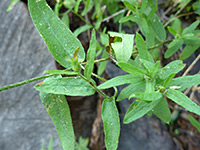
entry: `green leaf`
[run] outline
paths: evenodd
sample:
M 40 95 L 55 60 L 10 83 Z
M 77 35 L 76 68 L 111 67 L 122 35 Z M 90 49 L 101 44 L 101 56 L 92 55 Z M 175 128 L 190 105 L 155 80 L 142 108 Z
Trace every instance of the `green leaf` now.
M 160 100 L 149 102 L 151 103 L 142 102 L 138 102 L 136 99 L 130 106 L 128 109 L 128 110 L 125 115 L 124 120 L 124 122 L 123 120 L 124 124 L 127 124 L 138 119 L 142 117 L 147 113 L 153 109 L 160 101 Z
M 74 8 L 75 4 L 76 4 L 75 0 L 64 0 L 63 3 L 66 8 L 70 9 Z
M 154 78 L 160 69 L 160 65 L 161 67 L 160 62 L 161 61 L 157 61 L 154 65 L 152 69 L 151 69 L 149 73 L 152 79 L 153 78 Z
M 176 18 L 176 19 L 172 21 L 172 27 L 176 32 L 180 34 L 182 31 L 182 24 L 180 20 L 181 19 Z
M 200 46 L 200 45 L 186 45 L 181 54 L 180 57 L 181 60 L 184 60 L 188 58 L 197 50 L 198 50 L 198 49 Z
M 154 63 L 151 62 L 143 59 L 140 59 L 140 61 L 148 71 L 149 73 L 150 71 L 154 66 Z
M 158 16 L 155 14 L 154 15 L 151 20 L 151 26 L 152 26 L 154 31 L 160 40 L 164 41 L 166 38 L 166 32 L 164 28 L 163 24 L 160 20 Z
M 46 109 L 52 120 L 55 126 L 59 136 L 62 144 L 63 150 L 74 150 L 75 143 L 75 139 L 72 122 L 71 118 L 70 111 L 68 104 L 65 98 L 65 96 L 61 95 L 48 94 L 46 93 L 41 92 L 40 95 L 40 96 L 42 103 Z
M 189 111 L 194 113 L 198 115 L 200 115 L 200 107 L 185 95 L 181 92 L 173 89 L 167 89 L 165 93 L 165 97 L 166 96 L 173 101 L 183 107 Z
M 58 75 L 64 74 L 65 75 L 76 75 L 79 73 L 65 70 L 47 70 L 43 73 L 46 73 Z
M 165 58 L 168 58 L 172 56 L 175 52 L 179 50 L 179 49 L 183 44 L 183 40 L 181 39 L 177 40 L 175 40 L 168 45 L 168 48 L 164 55 Z
M 74 34 L 77 38 L 77 36 L 91 28 L 92 28 L 92 26 L 87 24 L 82 26 L 81 26 L 74 31 Z
M 134 43 L 134 35 L 132 34 L 127 34 L 112 32 L 108 32 L 108 34 L 112 37 L 118 37 L 122 39 L 122 41 L 111 43 L 111 45 L 114 51 L 118 62 L 127 62 L 130 58 L 131 57 Z
M 177 90 L 181 91 L 185 90 L 185 89 L 193 86 L 196 85 L 200 84 L 200 74 L 195 74 L 197 75 L 188 76 L 184 76 L 172 79 L 171 83 L 170 83 L 169 87 L 172 87 L 175 86 L 180 88 Z
M 48 150 L 53 150 L 53 136 L 51 136 L 49 142 L 48 146 Z
M 120 62 L 116 64 L 119 66 L 123 71 L 124 69 L 124 71 L 137 76 L 143 77 L 145 73 L 145 71 L 131 65 L 127 63 L 123 62 Z
M 47 4 L 45 0 L 29 0 L 28 3 L 30 14 L 32 18 L 34 24 L 43 38 L 46 43 L 48 48 L 54 57 L 56 61 L 60 63 L 63 66 L 67 68 L 72 66 L 71 62 L 67 61 L 67 59 L 71 59 L 73 56 L 74 51 L 79 47 L 79 60 L 82 61 L 85 59 L 85 54 L 84 49 L 81 44 L 80 42 L 74 35 L 65 25 L 56 15 Z
M 170 33 L 171 33 L 175 38 L 177 34 L 176 30 L 175 30 L 171 27 L 169 26 L 167 27 Z
M 180 60 L 174 60 L 176 61 L 172 61 L 172 62 L 168 64 L 164 67 L 161 69 L 160 70 L 158 74 L 161 79 L 166 79 L 169 75 L 173 73 L 177 73 L 183 69 L 184 67 L 183 62 Z
M 140 15 L 141 13 L 142 15 L 145 10 L 147 6 L 148 2 L 148 0 L 143 0 L 142 3 L 141 7 L 139 11 L 140 11 Z
M 164 122 L 168 124 L 169 124 L 169 123 L 171 119 L 171 114 L 167 101 L 163 98 L 165 97 L 162 97 L 159 103 L 154 107 L 152 111 L 153 111 L 154 114 Z
M 132 14 L 128 16 L 126 16 L 124 17 L 119 20 L 119 23 L 124 23 L 128 21 L 132 21 L 132 19 L 135 23 L 134 17 L 137 15 Z
M 35 89 L 41 92 L 57 94 L 60 94 L 72 96 L 87 96 L 92 95 L 96 92 L 95 91 L 91 85 L 87 82 L 81 78 L 79 77 L 66 77 L 62 78 L 49 78 L 45 79 L 43 83 L 35 85 Z
M 123 75 L 115 77 L 109 80 L 98 86 L 99 89 L 105 89 L 110 88 L 112 87 L 121 85 L 131 83 L 136 83 L 143 80 L 142 78 L 138 78 L 138 76 L 134 76 L 134 75 L 129 74 L 127 75 Z
M 200 22 L 198 19 L 197 21 L 193 22 L 190 26 L 184 29 L 181 35 L 183 36 L 190 33 L 194 32 L 194 31 L 198 26 Z
M 121 101 L 122 100 L 129 97 L 131 94 L 140 92 L 144 92 L 145 90 L 145 86 L 146 82 L 145 84 L 144 80 L 143 80 L 136 82 L 132 84 L 131 84 L 122 90 L 117 99 L 117 101 Z
M 106 99 L 103 101 L 102 108 L 102 118 L 104 126 L 105 140 L 106 149 L 109 150 L 116 150 L 118 146 L 119 137 L 120 131 L 120 125 L 119 114 L 115 103 L 115 99 L 113 98 L 109 98 L 111 99 Z
M 129 4 L 129 1 L 123 1 L 124 4 L 128 9 L 134 11 L 132 12 L 136 12 L 134 5 L 133 6 L 130 2 Z
M 190 115 L 188 115 L 189 120 L 195 128 L 197 128 L 200 133 L 200 123 L 194 118 Z
M 146 82 L 145 93 L 150 93 L 155 91 L 155 80 L 148 77 L 146 77 Z
M 70 25 L 68 13 L 67 11 L 66 13 L 64 13 L 61 20 L 62 20 L 65 25 L 69 28 L 70 28 Z
M 85 16 L 90 10 L 93 6 L 93 1 L 91 0 L 87 0 L 86 5 L 84 8 L 84 9 L 81 14 L 83 16 Z
M 11 0 L 11 2 L 6 11 L 8 12 L 12 10 L 13 8 L 20 0 Z
M 104 71 L 108 62 L 109 61 L 102 61 L 104 62 L 100 62 L 97 73 L 99 75 L 101 75 Z M 107 50 L 104 50 L 102 55 L 102 59 L 103 58 L 109 57 L 109 54 L 105 51 Z
M 177 73 L 173 73 L 169 75 L 164 82 L 163 86 L 166 88 L 169 86 L 167 85 L 169 85 L 176 74 Z
M 159 100 L 162 96 L 162 94 L 158 91 L 154 92 L 145 93 L 147 92 L 143 93 L 138 93 L 132 94 L 129 98 L 129 99 L 133 97 L 134 97 L 140 100 L 145 101 L 154 101 Z
M 78 13 L 79 6 L 82 0 L 76 0 L 75 6 L 74 9 L 75 12 Z
M 92 78 L 91 77 L 92 71 L 93 73 L 94 64 L 96 49 L 96 33 L 94 29 L 92 32 L 92 34 L 89 47 L 87 54 L 87 63 L 85 67 L 84 76 L 88 79 Z
M 141 35 L 137 33 L 136 36 L 136 44 L 140 58 L 145 60 L 150 61 L 149 54 L 149 53 L 147 49 L 146 45 Z

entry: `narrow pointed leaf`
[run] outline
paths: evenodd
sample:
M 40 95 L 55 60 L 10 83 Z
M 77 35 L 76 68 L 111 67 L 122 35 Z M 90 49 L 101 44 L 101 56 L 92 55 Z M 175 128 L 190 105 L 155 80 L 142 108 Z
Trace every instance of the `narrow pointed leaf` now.
M 98 86 L 99 89 L 106 89 L 112 87 L 121 85 L 131 83 L 137 83 L 143 80 L 142 78 L 138 78 L 138 76 L 134 76 L 134 75 L 129 74 L 127 75 L 118 76 L 109 80 Z
M 163 86 L 166 88 L 169 86 L 167 85 L 169 85 L 176 74 L 177 73 L 174 73 L 170 74 L 164 82 Z
M 123 123 L 124 122 L 126 124 L 127 124 L 138 119 L 142 117 L 154 108 L 160 101 L 161 100 L 156 100 L 158 101 L 149 102 L 151 103 L 142 102 L 134 101 L 130 106 L 128 110 L 125 115 Z
M 115 99 L 113 98 L 109 99 L 105 99 L 103 102 L 102 107 L 102 118 L 104 126 L 105 139 L 105 143 L 107 150 L 116 150 L 118 146 L 119 137 L 120 131 L 120 125 L 119 114 L 115 103 Z
M 181 39 L 177 40 L 175 40 L 168 45 L 168 48 L 164 55 L 165 58 L 169 58 L 170 57 L 177 51 L 178 51 L 178 50 L 183 44 L 183 40 Z
M 92 26 L 87 24 L 83 26 L 81 26 L 74 31 L 74 34 L 76 37 L 85 31 L 90 30 L 88 29 L 92 28 Z
M 90 79 L 91 77 L 92 71 L 93 73 L 94 64 L 96 49 L 96 33 L 94 29 L 92 32 L 92 34 L 91 39 L 89 47 L 87 54 L 87 65 L 86 63 L 84 74 L 87 79 Z
M 166 79 L 169 75 L 173 73 L 177 73 L 183 69 L 184 67 L 183 62 L 180 60 L 174 60 L 176 61 L 172 61 L 172 62 L 168 64 L 164 67 L 161 69 L 160 70 L 158 74 L 161 79 Z
M 151 62 L 143 59 L 140 59 L 140 61 L 149 72 L 151 72 L 149 71 L 153 68 L 154 64 L 154 63 Z
M 136 36 L 136 44 L 139 54 L 140 58 L 145 60 L 150 61 L 149 56 L 149 52 L 148 51 L 145 43 L 144 40 L 141 35 L 137 33 Z
M 155 14 L 154 15 L 151 19 L 151 24 L 153 28 L 154 31 L 159 39 L 163 41 L 166 39 L 166 32 L 162 22 L 161 22 L 159 17 Z
M 189 44 L 191 45 L 186 45 L 181 54 L 180 57 L 181 60 L 184 60 L 188 58 L 197 50 L 198 50 L 198 49 L 200 46 L 200 41 L 199 39 L 199 44 L 197 45 L 193 45 Z
M 100 62 L 97 73 L 99 75 L 101 75 L 104 71 L 107 65 L 108 61 L 109 60 L 101 62 Z M 102 58 L 108 58 L 109 56 L 109 54 L 105 51 L 107 50 L 104 50 L 102 56 Z
M 164 122 L 168 124 L 169 124 L 169 123 L 171 119 L 171 114 L 167 101 L 163 98 L 165 97 L 162 97 L 159 103 L 154 107 L 152 111 L 153 111 L 154 114 Z
M 63 150 L 74 150 L 75 146 L 75 139 L 72 122 L 71 118 L 70 111 L 68 104 L 65 98 L 65 96 L 61 95 L 59 95 L 49 94 L 41 92 L 40 95 L 40 96 L 42 103 L 46 109 L 50 116 L 55 126 L 59 136 L 62 144 Z
M 146 93 L 138 93 L 132 94 L 129 98 L 135 97 L 136 98 L 143 101 L 154 101 L 159 100 L 162 96 L 162 94 L 158 91 L 154 92 Z
M 145 71 L 131 65 L 127 63 L 121 62 L 117 63 L 117 64 L 120 68 L 126 72 L 130 73 L 130 74 L 138 76 L 143 77 L 145 73 Z
M 117 99 L 117 101 L 120 101 L 124 99 L 129 97 L 131 94 L 140 92 L 144 92 L 145 90 L 145 82 L 146 81 L 143 80 L 139 81 L 133 84 L 131 84 L 122 90 Z
M 35 89 L 41 92 L 57 94 L 60 94 L 72 96 L 87 96 L 92 95 L 96 92 L 95 91 L 91 85 L 87 82 L 81 78 L 79 77 L 66 77 L 62 78 L 49 78 L 45 79 L 43 83 L 35 85 Z
M 188 117 L 190 122 L 191 122 L 194 127 L 198 129 L 199 133 L 200 131 L 200 123 L 194 118 L 190 115 Z
M 197 21 L 196 21 L 193 23 L 188 27 L 183 30 L 182 35 L 182 36 L 190 33 L 194 32 L 194 31 L 198 26 L 200 22 L 198 19 Z
M 154 78 L 158 72 L 160 68 L 161 64 L 160 66 L 160 61 L 157 61 L 154 65 L 152 69 L 150 71 L 150 73 L 149 73 L 152 78 Z
M 165 95 L 166 96 L 173 101 L 183 107 L 189 111 L 194 113 L 198 115 L 200 115 L 200 106 L 199 106 L 190 99 L 185 95 L 181 92 L 173 89 L 167 89 Z
M 170 83 L 169 87 L 172 86 L 176 86 L 180 88 L 177 90 L 181 91 L 185 90 L 185 89 L 193 86 L 196 85 L 200 84 L 200 74 L 196 74 L 196 75 L 189 76 L 185 76 L 172 79 L 171 83 Z
M 28 3 L 30 14 L 34 24 L 47 45 L 48 48 L 54 57 L 56 61 L 60 63 L 63 66 L 67 68 L 72 66 L 71 62 L 67 61 L 67 59 L 71 59 L 75 50 L 79 47 L 79 60 L 82 61 L 85 59 L 85 55 L 84 50 L 80 42 L 74 35 L 66 26 L 56 15 L 48 5 L 45 0 L 29 0 Z

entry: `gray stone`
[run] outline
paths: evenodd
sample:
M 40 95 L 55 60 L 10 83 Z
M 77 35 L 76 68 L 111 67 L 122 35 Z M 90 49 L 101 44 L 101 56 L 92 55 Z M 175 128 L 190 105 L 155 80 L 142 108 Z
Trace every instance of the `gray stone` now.
M 7 13 L 6 10 L 10 2 L 9 0 L 1 0 L 0 7 L 0 65 L 0 87 L 17 82 L 43 75 L 43 71 L 56 68 L 53 58 L 47 49 L 43 41 L 31 20 L 27 9 L 23 3 L 18 3 L 13 9 L 13 10 Z M 59 149 L 60 142 L 55 128 L 48 114 L 40 101 L 39 94 L 33 87 L 39 81 L 30 84 L 0 92 L 0 150 L 39 150 L 41 147 L 42 140 L 44 140 L 47 146 L 51 134 L 54 138 L 53 142 L 55 149 Z

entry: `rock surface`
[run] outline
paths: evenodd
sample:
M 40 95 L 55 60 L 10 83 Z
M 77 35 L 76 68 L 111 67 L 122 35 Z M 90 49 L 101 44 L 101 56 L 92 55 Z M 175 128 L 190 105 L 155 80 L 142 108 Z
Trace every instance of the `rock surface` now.
M 10 2 L 9 0 L 1 0 L 0 7 L 0 60 L 1 67 L 0 68 L 0 87 L 17 82 L 43 75 L 43 71 L 49 69 L 56 69 L 53 58 L 47 49 L 42 39 L 33 24 L 31 20 L 27 9 L 23 3 L 19 2 L 10 12 L 5 12 Z M 40 101 L 39 94 L 33 87 L 33 86 L 40 81 L 12 89 L 6 91 L 0 92 L 0 150 L 40 150 L 42 141 L 44 139 L 46 146 L 52 134 L 54 138 L 53 143 L 57 150 L 60 144 L 56 130 L 48 114 Z

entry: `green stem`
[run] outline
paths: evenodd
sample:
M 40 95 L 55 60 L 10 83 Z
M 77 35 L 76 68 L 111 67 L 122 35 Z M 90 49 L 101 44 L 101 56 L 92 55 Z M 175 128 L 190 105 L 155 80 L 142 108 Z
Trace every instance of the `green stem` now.
M 109 57 L 100 59 L 94 61 L 94 63 L 97 63 L 109 60 L 111 58 Z M 87 64 L 87 62 L 82 62 L 84 63 L 80 63 L 83 65 Z
M 159 48 L 159 47 L 164 45 L 165 44 L 172 42 L 174 40 L 167 40 L 154 46 L 148 48 L 149 51 L 155 49 L 155 48 Z M 137 54 L 139 52 L 135 51 L 134 50 L 133 54 Z M 134 48 L 137 49 L 137 47 Z
M 47 75 L 39 77 L 34 78 L 20 82 L 5 86 L 0 88 L 0 91 L 6 90 L 12 88 L 20 86 L 26 84 L 36 81 L 42 79 L 49 77 L 54 76 L 53 74 L 48 74 L 50 75 Z
M 90 83 L 91 86 L 99 93 L 106 98 L 111 98 L 108 96 L 99 89 L 95 86 L 97 85 L 95 85 L 89 80 L 84 76 L 82 74 L 78 73 L 79 76 L 83 79 L 89 83 Z
M 95 26 L 89 22 L 84 19 L 86 18 L 84 18 L 79 14 L 77 13 L 73 10 L 70 11 L 75 14 L 77 16 L 83 21 L 87 24 L 92 26 L 92 28 L 94 28 L 96 32 L 100 32 L 95 28 Z

